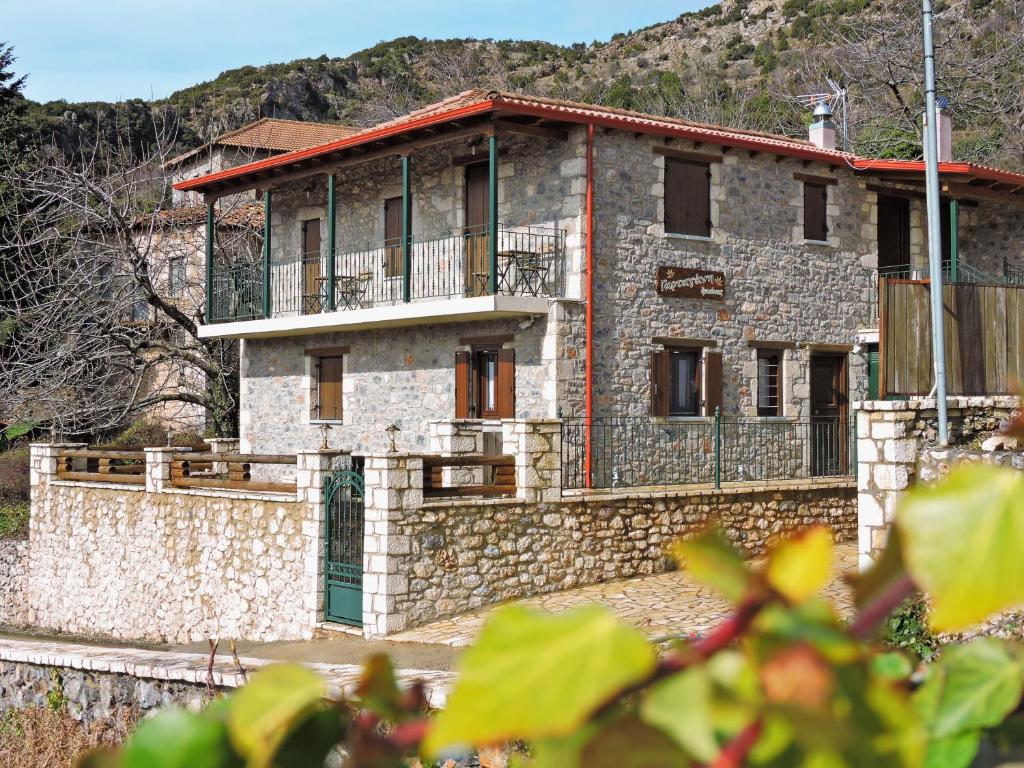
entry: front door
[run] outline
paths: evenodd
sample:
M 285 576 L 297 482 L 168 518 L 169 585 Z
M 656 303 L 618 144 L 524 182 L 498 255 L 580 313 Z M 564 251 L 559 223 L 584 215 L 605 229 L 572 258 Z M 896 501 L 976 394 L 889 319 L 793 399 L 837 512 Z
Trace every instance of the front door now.
M 489 166 L 487 162 L 483 162 L 465 166 L 465 287 L 467 294 L 474 296 L 487 294 L 489 282 L 488 234 L 489 212 Z
M 362 457 L 351 457 L 351 468 L 334 471 L 326 477 L 323 490 L 324 509 L 326 518 L 324 556 L 325 589 L 324 594 L 324 614 L 326 620 L 357 626 L 362 625 L 362 594 L 364 511 L 364 490 L 363 463 Z
M 890 275 L 896 278 L 910 278 L 910 219 L 909 200 L 904 198 L 879 195 L 877 205 L 878 269 L 880 276 Z
M 812 354 L 811 361 L 811 388 L 810 459 L 812 476 L 841 476 L 849 473 L 847 465 L 849 457 L 848 443 L 849 433 L 847 406 L 847 377 L 846 354 Z
M 302 314 L 315 314 L 323 311 L 323 300 L 326 290 L 321 267 L 321 257 L 320 218 L 302 221 L 302 253 L 303 277 Z

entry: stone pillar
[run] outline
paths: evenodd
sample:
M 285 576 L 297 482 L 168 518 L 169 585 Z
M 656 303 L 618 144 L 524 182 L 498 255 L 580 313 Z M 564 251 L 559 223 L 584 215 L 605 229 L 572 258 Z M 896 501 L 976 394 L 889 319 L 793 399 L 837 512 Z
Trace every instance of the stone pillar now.
M 239 453 L 240 449 L 240 442 L 239 438 L 213 438 L 206 441 L 211 447 L 211 452 L 215 454 L 224 454 Z M 228 466 L 226 462 L 213 462 L 213 469 L 214 473 L 221 474 L 228 472 Z
M 30 448 L 30 487 L 33 492 L 37 487 L 45 484 L 50 477 L 56 476 L 58 469 L 58 462 L 60 455 L 64 450 L 83 449 L 88 447 L 88 443 L 31 443 Z
M 411 537 L 400 533 L 400 525 L 405 515 L 416 514 L 423 502 L 423 458 L 399 453 L 369 455 L 365 457 L 365 515 L 363 569 L 363 633 L 366 638 L 381 637 L 404 629 L 407 621 L 399 602 L 409 594 L 408 573 L 402 562 L 411 554 Z
M 503 420 L 503 453 L 515 456 L 517 497 L 529 503 L 555 502 L 561 499 L 561 440 L 560 421 L 556 419 L 527 419 L 523 420 Z
M 304 505 L 301 531 L 303 567 L 303 609 L 308 614 L 307 627 L 311 635 L 314 626 L 323 620 L 324 582 L 323 561 L 326 518 L 323 491 L 326 478 L 344 454 L 338 451 L 299 451 L 296 455 L 296 476 L 297 500 Z
M 872 410 L 857 408 L 855 414 L 857 429 L 858 537 L 859 566 L 866 568 L 883 549 L 899 494 L 910 486 L 914 478 L 918 448 L 917 441 L 912 434 L 915 412 L 907 409 L 906 402 L 872 402 Z
M 170 487 L 172 461 L 176 456 L 187 452 L 192 449 L 176 447 L 148 447 L 144 449 L 146 456 L 146 492 L 151 493 L 162 493 L 166 487 Z
M 483 423 L 479 420 L 448 420 L 429 422 L 429 452 L 447 456 L 483 455 L 484 450 Z M 446 486 L 484 484 L 484 467 L 444 467 L 442 471 L 442 483 Z

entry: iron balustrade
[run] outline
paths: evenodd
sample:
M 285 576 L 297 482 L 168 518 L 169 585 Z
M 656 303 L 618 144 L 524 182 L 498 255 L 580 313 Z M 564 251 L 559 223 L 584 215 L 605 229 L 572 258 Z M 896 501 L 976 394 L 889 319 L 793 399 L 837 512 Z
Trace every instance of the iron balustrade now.
M 667 486 L 699 484 L 719 486 L 722 482 L 757 482 L 853 476 L 855 465 L 855 443 L 852 419 L 840 417 L 816 417 L 811 419 L 714 417 L 675 420 L 642 416 L 609 416 L 588 418 L 562 418 L 562 484 L 565 489 Z M 591 447 L 590 484 L 586 482 L 586 448 L 588 427 Z
M 335 257 L 333 302 L 330 294 L 329 261 L 326 254 L 309 255 L 300 252 L 271 261 L 269 278 L 271 317 L 292 316 L 398 304 L 404 301 L 404 263 L 401 237 L 338 250 Z M 408 280 L 410 301 L 489 295 L 491 262 L 489 229 L 488 225 L 413 236 L 409 245 L 411 268 Z M 565 230 L 542 226 L 513 226 L 501 224 L 497 232 L 497 292 L 503 295 L 557 297 L 564 295 L 565 275 Z M 211 322 L 224 322 L 262 317 L 263 276 L 261 263 L 214 264 Z
M 960 261 L 944 260 L 942 264 L 942 276 L 944 283 L 956 283 L 982 285 L 1015 285 L 1024 284 L 1024 269 L 1011 266 L 1004 261 L 1003 274 L 998 276 L 990 274 L 972 265 Z M 930 280 L 930 266 L 926 263 L 917 265 L 905 264 L 877 268 L 874 272 L 875 276 L 870 311 L 872 319 L 877 319 L 880 306 L 879 292 L 880 286 L 879 279 L 925 281 Z

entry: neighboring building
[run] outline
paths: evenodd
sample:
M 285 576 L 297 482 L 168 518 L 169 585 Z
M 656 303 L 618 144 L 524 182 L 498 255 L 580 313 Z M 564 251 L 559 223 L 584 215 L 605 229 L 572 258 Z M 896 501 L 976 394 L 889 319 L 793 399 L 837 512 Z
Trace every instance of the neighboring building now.
M 246 284 L 214 265 L 214 298 L 203 336 L 241 338 L 241 437 L 244 451 L 290 453 L 320 445 L 325 424 L 332 447 L 379 450 L 387 446 L 386 426 L 398 425 L 400 449 L 426 450 L 431 420 L 474 419 L 495 425 L 501 418 L 564 417 L 563 431 L 588 414 L 587 451 L 645 441 L 658 428 L 708 419 L 718 410 L 726 417 L 829 424 L 828 451 L 838 452 L 851 401 L 868 397 L 878 335 L 878 274 L 913 275 L 927 269 L 922 162 L 865 159 L 837 150 L 829 116 L 819 116 L 808 141 L 531 96 L 475 90 L 307 151 L 292 152 L 180 182 L 177 191 L 213 199 L 261 190 L 267 211 L 268 265 L 249 270 Z M 951 241 L 943 246 L 963 271 L 1000 278 L 1024 267 L 1017 247 L 1024 176 L 946 159 L 940 167 Z M 671 448 L 707 453 L 706 444 Z

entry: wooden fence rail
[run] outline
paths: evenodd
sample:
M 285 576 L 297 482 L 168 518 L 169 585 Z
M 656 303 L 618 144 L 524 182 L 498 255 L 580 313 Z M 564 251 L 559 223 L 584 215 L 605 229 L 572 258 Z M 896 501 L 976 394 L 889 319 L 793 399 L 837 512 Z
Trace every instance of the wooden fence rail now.
M 988 395 L 1013 394 L 1017 385 L 1024 382 L 1024 286 L 951 283 L 943 286 L 944 325 L 947 390 L 948 395 Z M 933 383 L 930 306 L 931 281 L 893 280 L 882 278 L 880 282 L 880 396 L 920 396 L 929 394 Z
M 140 485 L 145 486 L 145 467 L 146 455 L 144 451 L 135 449 L 108 449 L 89 448 L 85 449 L 67 449 L 62 452 L 59 459 L 57 477 L 64 480 L 100 482 Z
M 423 488 L 424 498 L 434 498 L 468 496 L 503 496 L 516 494 L 515 461 L 514 456 L 455 456 L 451 457 L 423 456 Z M 443 483 L 443 468 L 455 468 L 466 469 L 481 468 L 485 481 L 481 483 L 446 486 Z
M 296 465 L 297 460 L 295 455 L 206 453 L 191 453 L 183 452 L 180 457 L 173 460 L 171 467 L 171 485 L 181 488 L 205 488 L 261 492 L 296 493 L 296 484 L 294 480 L 286 482 L 253 480 L 253 465 Z

